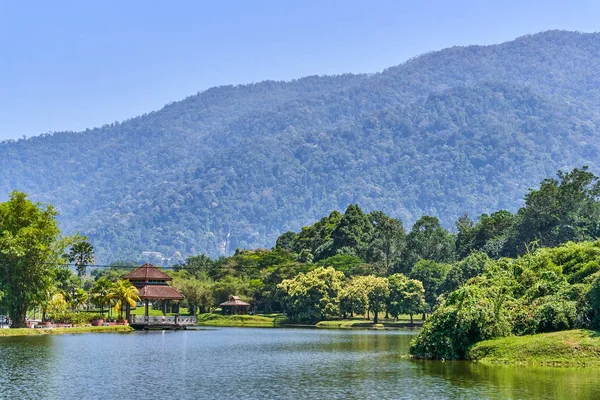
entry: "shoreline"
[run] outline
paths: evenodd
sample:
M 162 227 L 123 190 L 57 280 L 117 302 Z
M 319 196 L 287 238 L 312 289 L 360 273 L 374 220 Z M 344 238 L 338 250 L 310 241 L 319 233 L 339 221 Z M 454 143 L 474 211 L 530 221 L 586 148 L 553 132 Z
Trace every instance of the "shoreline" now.
M 276 328 L 298 328 L 321 329 L 349 329 L 372 330 L 417 330 L 421 328 L 423 322 L 419 321 L 411 324 L 410 322 L 386 321 L 376 324 L 371 321 L 362 319 L 348 319 L 328 320 L 320 321 L 314 324 L 305 324 L 291 323 L 285 318 L 280 315 L 272 316 L 250 315 L 233 315 L 225 316 L 218 314 L 210 314 L 206 313 L 199 316 L 196 326 L 217 327 L 253 327 Z
M 90 333 L 126 333 L 131 332 L 135 329 L 128 325 L 115 325 L 113 326 L 100 326 L 96 327 L 92 326 L 68 327 L 56 328 L 16 328 L 0 329 L 0 338 L 5 337 L 30 336 L 65 334 Z
M 381 322 L 375 325 L 372 321 L 362 320 L 327 320 L 323 321 L 320 321 L 313 326 L 320 329 L 353 329 L 376 330 L 418 330 L 422 327 L 422 323 L 398 322 Z

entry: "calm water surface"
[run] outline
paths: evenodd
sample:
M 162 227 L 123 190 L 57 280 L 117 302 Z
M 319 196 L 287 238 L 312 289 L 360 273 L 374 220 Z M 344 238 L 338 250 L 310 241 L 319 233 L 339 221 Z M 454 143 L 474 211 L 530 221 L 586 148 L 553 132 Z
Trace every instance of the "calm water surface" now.
M 176 399 L 271 399 L 276 398 L 321 399 L 600 399 L 600 369 L 564 369 L 498 366 L 493 367 L 463 362 L 422 362 L 403 358 L 414 333 L 398 331 L 353 331 L 277 329 L 218 328 L 209 330 L 170 332 L 138 332 L 127 334 L 90 334 L 0 338 L 0 399 L 109 399 L 113 398 Z

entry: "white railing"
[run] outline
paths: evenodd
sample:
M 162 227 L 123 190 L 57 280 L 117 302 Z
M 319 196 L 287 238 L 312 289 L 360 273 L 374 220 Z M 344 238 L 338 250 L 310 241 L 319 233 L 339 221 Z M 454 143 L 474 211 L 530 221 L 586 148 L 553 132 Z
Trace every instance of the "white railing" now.
M 130 324 L 143 325 L 149 325 L 158 326 L 162 325 L 177 326 L 182 326 L 195 325 L 197 322 L 197 318 L 189 316 L 146 316 L 132 315 L 131 317 Z

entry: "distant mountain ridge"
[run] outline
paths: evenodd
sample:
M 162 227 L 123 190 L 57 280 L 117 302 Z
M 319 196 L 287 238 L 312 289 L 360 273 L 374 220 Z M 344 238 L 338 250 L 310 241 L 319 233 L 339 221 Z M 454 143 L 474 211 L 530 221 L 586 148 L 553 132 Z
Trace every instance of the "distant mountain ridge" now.
M 61 132 L 0 144 L 0 200 L 5 200 L 9 191 L 16 189 L 29 193 L 34 200 L 55 204 L 60 209 L 63 232 L 87 234 L 98 249 L 97 260 L 140 259 L 142 251 L 157 251 L 174 258 L 204 252 L 213 256 L 229 253 L 239 247 L 271 247 L 276 237 L 287 230 L 297 230 L 332 211 L 357 202 L 367 211 L 380 209 L 410 225 L 422 214 L 436 215 L 449 227 L 465 211 L 473 216 L 504 208 L 515 211 L 527 189 L 560 170 L 588 164 L 597 174 L 599 161 L 600 35 L 550 31 L 491 46 L 454 47 L 416 57 L 401 65 L 370 75 L 312 76 L 288 82 L 267 81 L 256 84 L 213 88 L 148 114 L 85 132 Z

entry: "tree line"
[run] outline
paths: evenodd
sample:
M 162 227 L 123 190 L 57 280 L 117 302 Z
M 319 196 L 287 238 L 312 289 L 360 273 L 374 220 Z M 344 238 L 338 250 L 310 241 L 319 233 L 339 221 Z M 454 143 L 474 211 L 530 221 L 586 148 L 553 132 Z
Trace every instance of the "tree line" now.
M 344 213 L 336 211 L 297 232 L 290 231 L 280 236 L 272 249 L 237 250 L 232 256 L 213 259 L 203 254 L 189 257 L 183 262 L 174 266 L 173 283 L 184 295 L 191 313 L 208 312 L 234 293 L 250 302 L 256 312 L 286 312 L 293 321 L 310 322 L 332 316 L 347 316 L 367 313 L 377 319 L 382 311 L 394 316 L 399 314 L 436 313 L 443 301 L 474 279 L 489 273 L 491 265 L 503 264 L 507 258 L 519 260 L 539 248 L 558 246 L 564 243 L 596 240 L 600 223 L 598 178 L 584 167 L 567 172 L 559 172 L 556 179 L 547 179 L 525 196 L 524 205 L 514 214 L 505 210 L 482 215 L 475 221 L 466 215 L 458 219 L 455 232 L 444 229 L 436 217 L 422 216 L 407 233 L 401 220 L 390 217 L 380 211 L 364 213 L 358 204 L 351 204 Z M 0 204 L 0 269 L 1 304 L 19 319 L 28 308 L 50 300 L 49 288 L 64 285 L 68 280 L 57 266 L 70 258 L 63 249 L 71 247 L 71 252 L 84 251 L 87 246 L 74 244 L 82 241 L 61 237 L 55 222 L 56 213 L 52 207 L 29 202 L 23 193 L 14 192 L 9 201 Z M 105 278 L 114 284 L 125 273 L 116 265 L 111 269 L 93 271 L 88 290 Z M 75 253 L 70 259 L 84 265 Z M 63 290 L 65 301 L 70 294 L 68 290 Z M 32 289 L 24 295 L 23 286 Z M 75 290 L 71 302 L 77 302 Z
M 464 285 L 467 281 L 484 273 L 489 264 L 506 257 L 520 257 L 536 248 L 556 246 L 571 241 L 578 242 L 596 240 L 600 223 L 599 182 L 596 176 L 585 167 L 558 173 L 557 179 L 547 179 L 525 196 L 524 205 L 514 214 L 506 210 L 481 215 L 476 222 L 466 215 L 457 220 L 455 233 L 443 228 L 437 218 L 423 215 L 407 233 L 401 221 L 378 211 L 365 214 L 357 204 L 351 204 L 343 214 L 336 211 L 298 232 L 288 232 L 280 236 L 272 249 L 237 250 L 233 256 L 214 260 L 205 255 L 193 256 L 173 268 L 181 273 L 176 282 L 189 300 L 197 297 L 196 308 L 205 311 L 225 300 L 229 294 L 236 293 L 252 303 L 258 310 L 287 312 L 293 320 L 308 322 L 334 315 L 349 315 L 377 309 L 391 311 L 394 307 L 389 299 L 378 303 L 366 300 L 373 285 L 391 289 L 390 282 L 408 280 L 415 287 L 421 284 L 424 290 L 424 302 L 411 304 L 409 314 L 420 312 L 429 313 L 436 309 L 440 299 Z M 313 275 L 317 269 L 328 278 L 333 272 L 326 267 L 332 267 L 339 279 L 316 279 Z M 389 297 L 387 289 L 382 289 L 384 298 Z M 331 282 L 332 287 L 321 287 L 325 282 Z

